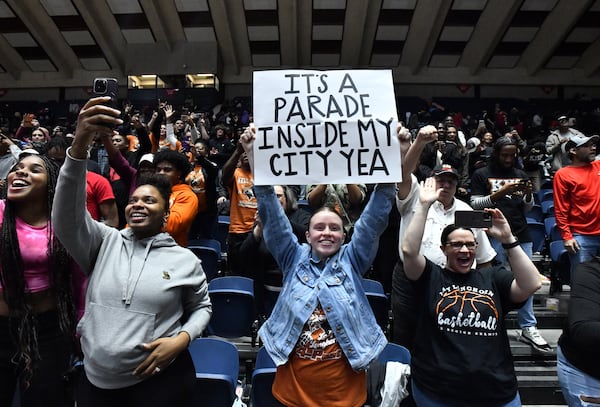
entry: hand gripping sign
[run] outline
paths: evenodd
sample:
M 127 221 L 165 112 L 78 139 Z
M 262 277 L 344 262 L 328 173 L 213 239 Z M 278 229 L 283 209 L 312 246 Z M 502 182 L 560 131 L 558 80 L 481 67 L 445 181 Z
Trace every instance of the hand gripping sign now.
M 254 146 L 254 177 L 256 185 L 290 184 L 332 184 L 395 182 L 401 180 L 400 154 L 399 142 L 396 135 L 397 115 L 391 70 L 336 70 L 328 71 L 304 70 L 254 71 L 253 84 L 253 98 L 254 118 L 257 131 Z

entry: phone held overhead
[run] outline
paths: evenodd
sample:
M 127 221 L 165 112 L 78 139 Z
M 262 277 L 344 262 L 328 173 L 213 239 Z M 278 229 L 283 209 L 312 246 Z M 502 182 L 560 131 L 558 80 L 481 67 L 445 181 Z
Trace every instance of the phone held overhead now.
M 106 103 L 106 105 L 112 108 L 117 108 L 118 81 L 114 78 L 95 78 L 93 84 L 93 93 L 95 97 L 108 96 L 111 98 L 110 102 Z M 109 127 L 115 127 L 112 125 L 107 123 L 106 126 Z
M 468 228 L 490 228 L 492 225 L 492 220 L 490 214 L 482 210 L 475 210 L 471 211 L 455 211 L 455 225 L 458 226 Z

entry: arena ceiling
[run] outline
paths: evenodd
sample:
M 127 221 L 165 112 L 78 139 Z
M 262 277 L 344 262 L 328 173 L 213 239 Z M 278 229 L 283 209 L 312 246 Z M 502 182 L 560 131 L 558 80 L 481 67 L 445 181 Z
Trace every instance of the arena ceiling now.
M 600 0 L 144 0 L 0 0 L 0 87 L 80 86 L 90 83 L 90 78 L 97 76 L 115 76 L 124 80 L 128 75 L 151 73 L 170 75 L 205 72 L 217 74 L 222 83 L 250 83 L 252 70 L 280 68 L 314 68 L 325 69 L 354 67 L 393 68 L 395 81 L 409 83 L 522 84 L 600 86 Z

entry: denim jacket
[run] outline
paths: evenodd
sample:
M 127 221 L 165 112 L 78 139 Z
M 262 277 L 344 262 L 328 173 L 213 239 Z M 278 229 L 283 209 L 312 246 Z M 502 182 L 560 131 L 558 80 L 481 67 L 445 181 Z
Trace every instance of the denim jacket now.
M 270 318 L 261 327 L 259 334 L 269 354 L 278 366 L 286 363 L 298 340 L 306 321 L 320 302 L 340 346 L 354 370 L 364 370 L 372 360 L 376 358 L 388 341 L 376 321 L 362 287 L 361 278 L 371 265 L 377 252 L 379 237 L 386 227 L 395 192 L 393 184 L 382 184 L 377 186 L 355 226 L 351 242 L 342 246 L 336 254 L 327 259 L 324 267 L 318 268 L 319 259 L 312 255 L 310 244 L 299 244 L 271 186 L 255 186 L 255 192 L 258 202 L 258 212 L 263 225 L 263 235 L 267 246 L 283 271 L 283 287 Z

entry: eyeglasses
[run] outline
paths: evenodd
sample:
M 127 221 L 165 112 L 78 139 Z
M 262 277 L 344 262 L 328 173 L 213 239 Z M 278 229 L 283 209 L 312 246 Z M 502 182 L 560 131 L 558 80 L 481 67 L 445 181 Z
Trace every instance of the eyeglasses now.
M 464 242 L 460 241 L 452 241 L 454 242 L 449 242 L 445 243 L 445 245 L 450 247 L 455 250 L 460 250 L 464 246 L 466 246 L 468 250 L 472 251 L 476 249 L 477 245 L 477 242 L 473 241 Z

